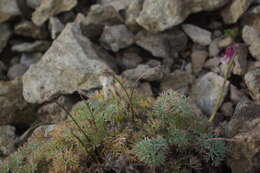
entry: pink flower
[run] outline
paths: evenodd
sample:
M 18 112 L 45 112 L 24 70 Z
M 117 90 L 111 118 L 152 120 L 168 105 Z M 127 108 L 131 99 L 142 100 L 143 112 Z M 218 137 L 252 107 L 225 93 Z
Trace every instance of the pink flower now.
M 235 53 L 235 49 L 239 47 L 239 44 L 233 44 L 231 45 L 226 48 L 224 56 L 220 59 L 220 62 L 223 64 L 228 64 L 233 57 Z

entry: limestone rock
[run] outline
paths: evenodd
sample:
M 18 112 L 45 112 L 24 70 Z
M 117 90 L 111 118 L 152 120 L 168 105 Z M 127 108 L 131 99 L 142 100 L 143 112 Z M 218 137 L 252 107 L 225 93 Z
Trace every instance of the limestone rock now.
M 145 0 L 142 10 L 138 18 L 137 19 L 138 24 L 145 28 L 146 30 L 154 32 L 158 32 L 163 31 L 172 27 L 178 25 L 184 21 L 190 14 L 202 11 L 208 11 L 217 9 L 221 7 L 226 4 L 229 0 L 199 0 L 201 1 L 193 0 L 186 1 L 176 0 L 165 0 L 161 1 L 155 0 Z
M 141 79 L 149 81 L 154 81 L 162 79 L 163 75 L 162 71 L 161 66 L 152 67 L 152 68 L 147 65 L 139 64 L 135 69 L 131 69 L 127 70 L 122 73 L 122 76 L 130 80 L 134 80 Z
M 10 154 L 13 150 L 14 152 L 15 146 L 14 147 L 16 136 L 15 131 L 15 127 L 7 125 L 5 126 L 0 126 L 0 150 L 1 154 L 6 155 Z
M 252 70 L 247 73 L 246 74 L 244 78 L 245 80 L 245 82 L 249 90 L 249 92 L 252 98 L 258 101 L 260 101 L 260 68 L 255 68 L 257 69 Z
M 226 24 L 232 24 L 237 22 L 238 20 L 244 13 L 248 8 L 253 1 L 254 0 L 234 0 L 224 8 L 221 13 L 223 19 Z
M 8 24 L 0 24 L 0 34 L 1 32 L 0 37 L 0 54 L 6 46 L 10 37 L 11 37 L 12 33 L 12 32 Z
M 20 78 L 18 78 L 12 81 L 1 81 L 0 84 L 0 125 L 15 124 L 29 124 L 34 120 L 35 116 L 35 106 L 27 103 L 24 99 L 22 93 L 23 85 L 22 87 L 22 82 Z
M 28 53 L 31 52 L 42 52 L 46 51 L 49 47 L 51 43 L 48 41 L 44 41 L 38 40 L 40 41 L 36 41 L 32 43 L 26 42 L 14 45 L 13 47 L 12 45 L 12 50 L 16 52 Z
M 101 36 L 100 41 L 104 48 L 111 50 L 114 52 L 118 52 L 120 49 L 125 48 L 129 46 L 134 43 L 134 36 L 128 29 L 125 25 L 116 25 L 112 26 L 105 26 L 105 27 Z
M 77 4 L 77 0 L 42 0 L 40 6 L 36 8 L 36 9 L 32 15 L 32 22 L 38 26 L 40 26 L 51 17 L 62 12 L 68 11 L 73 8 Z
M 222 89 L 224 82 L 224 78 L 212 72 L 210 72 L 206 74 L 198 79 L 192 87 L 191 96 L 192 98 L 195 102 L 200 108 L 200 109 L 208 115 L 210 115 L 212 112 L 216 103 L 218 97 Z M 224 92 L 223 96 L 224 95 L 223 99 L 221 100 L 221 104 L 228 91 L 229 82 L 227 82 L 225 86 Z
M 15 29 L 15 34 L 26 37 L 30 37 L 36 39 L 43 39 L 47 38 L 48 34 L 44 29 L 37 26 L 31 22 L 29 21 L 24 21 L 20 23 L 19 23 L 16 25 L 14 31 Z
M 240 102 L 236 107 L 234 114 L 232 118 L 228 124 L 226 130 L 226 135 L 238 141 L 239 142 L 232 142 L 228 143 L 229 153 L 228 151 L 227 162 L 229 166 L 232 170 L 232 172 L 241 173 L 251 173 L 255 172 L 255 173 L 260 171 L 259 162 L 260 164 L 260 159 L 259 155 L 260 151 L 260 146 L 259 142 L 260 138 L 260 113 L 259 115 L 260 110 L 260 106 L 249 102 Z
M 17 5 L 17 4 L 16 0 L 0 0 L 0 23 L 2 23 L 6 21 L 11 18 L 21 14 L 21 13 Z
M 81 32 L 79 24 L 67 24 L 67 25 L 63 31 L 37 64 L 33 64 L 23 77 L 23 82 L 24 86 L 23 91 L 24 98 L 29 102 L 34 103 L 41 103 L 61 94 L 69 94 L 74 92 L 79 89 L 83 89 L 86 90 L 100 86 L 99 76 L 102 71 L 107 70 L 113 71 L 110 66 L 115 62 L 108 57 L 101 49 L 99 50 L 90 42 L 88 38 L 84 37 Z
M 260 48 L 260 32 L 259 32 L 252 27 L 248 26 L 244 26 L 243 30 L 242 31 L 242 37 L 244 41 L 248 46 L 249 44 L 249 50 L 251 55 L 256 59 L 260 61 L 260 51 L 259 46 Z
M 51 35 L 51 37 L 53 40 L 56 39 L 57 36 L 61 33 L 64 28 L 64 26 L 59 19 L 55 17 L 51 17 L 49 21 L 49 28 Z
M 188 41 L 187 36 L 181 31 L 177 30 L 173 30 L 171 31 L 160 33 L 152 33 L 144 31 L 140 31 L 136 36 L 136 44 L 141 47 L 150 52 L 153 56 L 163 58 L 172 58 L 174 54 L 175 53 L 185 49 Z
M 184 31 L 193 41 L 193 42 L 198 43 L 205 46 L 209 45 L 212 41 L 212 36 L 211 32 L 208 31 L 197 26 L 189 24 L 184 24 L 186 25 L 182 25 L 182 27 Z
M 13 66 L 9 68 L 7 75 L 10 80 L 12 80 L 18 77 L 24 76 L 22 75 L 27 71 L 28 67 L 22 64 L 17 64 L 13 65 Z

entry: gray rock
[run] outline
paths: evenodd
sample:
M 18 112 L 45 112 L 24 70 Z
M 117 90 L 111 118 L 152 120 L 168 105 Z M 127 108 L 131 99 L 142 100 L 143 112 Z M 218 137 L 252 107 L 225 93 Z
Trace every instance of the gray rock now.
M 42 0 L 27 0 L 26 3 L 27 1 L 28 6 L 34 9 L 35 9 L 40 6 Z
M 64 28 L 64 26 L 61 22 L 57 17 L 51 17 L 49 21 L 49 30 L 51 34 L 51 37 L 53 40 L 57 38 L 57 36 L 61 33 Z
M 189 24 L 184 24 L 186 25 L 182 25 L 182 27 L 184 31 L 193 41 L 193 42 L 198 43 L 205 46 L 209 45 L 212 41 L 211 36 L 211 32 L 208 31 L 197 26 Z
M 27 71 L 28 67 L 22 64 L 17 64 L 13 65 L 13 66 L 9 68 L 7 75 L 10 80 L 12 80 L 18 77 L 24 76 L 22 75 Z
M 245 82 L 249 90 L 249 92 L 252 98 L 257 101 L 260 101 L 260 68 L 259 68 L 252 70 L 246 73 L 246 75 L 244 77 Z
M 0 37 L 0 54 L 6 46 L 10 37 L 11 37 L 12 33 L 12 32 L 8 24 L 0 24 L 0 34 L 1 32 Z
M 191 96 L 192 98 L 195 102 L 200 108 L 200 109 L 208 115 L 210 115 L 211 114 L 213 110 L 220 93 L 224 84 L 224 78 L 212 72 L 210 72 L 206 74 L 198 79 L 192 87 Z M 220 103 L 222 103 L 228 91 L 229 82 L 227 82 L 225 86 L 224 92 L 223 96 L 224 96 Z
M 247 72 L 247 61 L 248 51 L 246 46 L 241 44 L 240 45 L 239 49 L 236 50 L 236 54 L 234 58 L 234 61 L 233 74 L 242 76 L 243 75 Z
M 234 109 L 233 108 L 233 103 L 231 102 L 226 102 L 225 104 L 224 102 L 221 108 L 221 112 L 222 112 L 224 116 L 229 117 L 231 117 L 233 114 Z
M 136 44 L 141 47 L 150 52 L 153 56 L 157 57 L 166 58 L 173 58 L 175 53 L 185 49 L 188 41 L 187 36 L 181 31 L 177 30 L 173 30 L 171 31 L 160 33 L 156 33 L 156 34 L 144 31 L 140 31 L 136 36 Z
M 249 50 L 251 55 L 256 59 L 260 61 L 260 51 L 259 46 L 260 48 L 260 32 L 259 32 L 252 27 L 248 26 L 244 26 L 243 30 L 242 31 L 242 37 L 244 41 L 248 46 L 249 44 Z
M 128 7 L 131 2 L 132 1 L 126 0 L 98 0 L 101 5 L 104 6 L 111 6 L 118 11 L 123 10 L 124 10 Z
M 25 67 L 29 67 L 33 64 L 36 64 L 40 59 L 42 57 L 42 53 L 32 53 L 30 54 L 22 54 L 21 58 L 20 59 L 20 64 L 27 66 Z
M 162 66 L 157 66 L 152 68 L 147 65 L 139 64 L 135 69 L 131 69 L 127 70 L 122 73 L 122 76 L 130 80 L 135 80 L 142 79 L 148 81 L 154 81 L 162 79 L 163 75 L 163 73 L 161 67 Z
M 237 22 L 238 20 L 244 13 L 248 8 L 253 1 L 254 0 L 234 0 L 224 8 L 221 13 L 223 19 L 226 24 L 232 24 Z
M 96 4 L 97 5 L 92 5 L 84 23 L 85 25 L 94 24 L 111 25 L 121 24 L 124 23 L 122 18 L 116 10 L 111 6 L 103 6 Z
M 11 153 L 13 150 L 14 152 L 15 146 L 14 146 L 15 144 L 16 135 L 15 132 L 15 127 L 7 125 L 5 126 L 0 126 L 0 150 L 1 154 L 7 155 Z
M 29 21 L 22 21 L 22 22 L 17 24 L 15 27 L 14 32 L 15 30 L 15 34 L 26 37 L 30 37 L 36 39 L 46 39 L 48 35 L 48 34 L 44 29 L 37 26 L 31 22 Z
M 201 1 L 193 0 L 186 1 L 174 0 L 166 0 L 162 1 L 154 0 L 145 0 L 142 11 L 137 19 L 137 22 L 148 31 L 157 32 L 163 31 L 172 27 L 178 25 L 184 21 L 190 14 L 202 11 L 207 11 L 214 10 L 221 7 L 226 4 L 229 0 L 199 0 Z
M 168 89 L 171 89 L 177 91 L 182 91 L 183 89 L 187 89 L 188 85 L 192 83 L 193 79 L 193 76 L 188 72 L 180 70 L 177 70 L 169 74 L 167 74 L 165 75 L 161 82 L 161 90 L 164 91 Z
M 240 102 L 236 107 L 234 114 L 232 118 L 229 122 L 226 129 L 226 135 L 239 142 L 228 142 L 228 146 L 229 150 L 227 157 L 227 165 L 231 168 L 232 172 L 239 173 L 255 173 L 260 171 L 259 165 L 260 161 L 259 155 L 260 151 L 260 146 L 259 142 L 260 138 L 260 113 L 259 115 L 260 110 L 260 106 L 249 102 Z
M 112 70 L 109 65 L 113 65 L 114 61 L 109 59 L 107 55 L 102 50 L 98 50 L 87 38 L 82 35 L 79 24 L 67 24 L 67 25 L 63 31 L 37 64 L 31 65 L 30 69 L 23 75 L 23 82 L 24 86 L 23 91 L 24 98 L 29 102 L 34 103 L 41 103 L 61 94 L 69 94 L 74 92 L 79 89 L 87 90 L 101 86 L 99 79 L 99 75 L 106 70 Z
M 193 73 L 197 74 L 198 73 L 201 71 L 207 58 L 209 53 L 205 50 L 200 50 L 194 49 L 196 50 L 193 50 L 191 55 L 192 63 L 192 69 Z
M 248 97 L 247 97 L 243 91 L 244 90 L 240 90 L 233 85 L 230 85 L 230 98 L 232 102 L 236 104 L 242 100 L 249 101 Z
M 40 6 L 36 8 L 32 15 L 32 19 L 33 23 L 39 26 L 43 25 L 45 21 L 46 21 L 51 17 L 62 12 L 68 11 L 70 10 L 77 5 L 77 0 L 44 0 L 43 2 L 42 0 Z
M 123 54 L 119 57 L 118 56 L 119 62 L 119 63 L 123 68 L 127 69 L 131 69 L 137 67 L 137 65 L 139 65 L 143 60 L 140 56 L 135 53 L 129 53 L 127 52 Z
M 151 66 L 149 67 L 155 67 L 161 65 L 161 62 L 157 60 L 152 59 L 148 61 L 144 64 Z
M 225 37 L 218 42 L 218 47 L 221 48 L 225 48 L 232 44 L 234 41 L 230 36 L 226 36 L 228 37 Z
M 26 42 L 18 44 L 12 46 L 12 51 L 24 53 L 37 52 L 43 52 L 47 50 L 51 44 L 49 41 L 42 41 L 38 40 L 40 41 L 36 41 L 32 43 L 30 43 Z
M 137 22 L 137 19 L 141 11 L 143 6 L 144 0 L 131 0 L 131 1 L 126 11 L 126 18 L 125 22 L 127 26 L 133 30 L 138 30 L 140 27 Z
M 125 25 L 116 25 L 112 26 L 105 26 L 104 30 L 101 36 L 100 41 L 104 48 L 111 50 L 114 52 L 118 52 L 120 49 L 125 48 L 133 44 L 134 42 L 134 36 L 128 29 Z
M 10 19 L 11 18 L 21 14 L 21 13 L 17 5 L 17 4 L 16 0 L 0 0 L 0 23 L 2 23 Z
M 22 94 L 23 87 L 22 82 L 20 78 L 18 78 L 12 81 L 0 81 L 0 125 L 17 124 L 21 124 L 28 125 L 34 121 L 35 117 L 36 110 L 35 109 L 35 105 L 28 104 L 24 99 L 23 95 Z
M 215 39 L 210 43 L 209 48 L 209 55 L 210 57 L 214 57 L 218 55 L 219 54 L 221 50 L 218 45 L 219 45 L 219 40 L 220 42 L 221 38 L 217 38 Z

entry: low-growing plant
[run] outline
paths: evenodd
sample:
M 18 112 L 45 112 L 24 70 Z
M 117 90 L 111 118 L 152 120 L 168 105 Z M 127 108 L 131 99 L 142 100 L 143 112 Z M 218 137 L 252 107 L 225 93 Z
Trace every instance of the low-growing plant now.
M 105 166 L 107 156 L 113 157 L 115 160 L 123 154 L 127 159 L 126 164 L 132 164 L 141 163 L 143 167 L 147 167 L 156 173 L 156 169 L 172 171 L 186 169 L 200 169 L 201 162 L 208 162 L 215 166 L 220 163 L 224 159 L 225 151 L 224 141 L 214 140 L 214 135 L 207 124 L 207 120 L 202 116 L 194 115 L 189 105 L 186 97 L 178 93 L 171 90 L 166 91 L 160 95 L 157 99 L 145 96 L 126 87 L 121 83 L 115 87 L 117 89 L 104 100 L 103 94 L 99 92 L 91 98 L 83 101 L 76 105 L 71 112 L 67 110 L 60 105 L 69 115 L 69 119 L 52 132 L 52 138 L 46 142 L 41 140 L 32 142 L 24 146 L 25 147 L 11 156 L 4 162 L 0 168 L 0 172 L 6 173 L 19 172 L 23 173 L 32 172 L 50 172 L 54 173 L 67 172 L 111 172 Z M 151 172 L 148 168 L 142 172 Z M 80 93 L 83 98 L 84 93 Z

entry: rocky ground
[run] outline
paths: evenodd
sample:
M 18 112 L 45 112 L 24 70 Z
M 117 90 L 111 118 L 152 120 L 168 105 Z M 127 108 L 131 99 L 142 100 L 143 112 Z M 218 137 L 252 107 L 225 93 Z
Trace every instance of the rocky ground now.
M 0 132 L 0 151 L 4 157 L 14 150 L 14 141 L 27 129 L 36 122 L 56 123 L 66 119 L 66 113 L 60 110 L 55 102 L 59 103 L 70 110 L 80 99 L 76 92 L 80 89 L 91 95 L 93 89 L 99 89 L 104 85 L 101 79 L 104 71 L 111 71 L 136 84 L 138 89 L 151 96 L 156 96 L 162 91 L 168 89 L 176 90 L 190 97 L 195 104 L 206 116 L 210 116 L 221 92 L 224 82 L 224 71 L 226 64 L 220 63 L 226 48 L 235 43 L 239 44 L 239 48 L 235 52 L 233 69 L 224 88 L 223 97 L 220 108 L 214 121 L 216 128 L 227 137 L 235 137 L 241 139 L 242 143 L 229 143 L 230 148 L 226 162 L 227 167 L 230 172 L 237 173 L 260 171 L 260 21 L 260 0 L 192 0 L 188 1 L 172 0 L 94 0 L 90 1 L 78 0 L 25 0 L 32 14 L 20 7 L 15 0 L 0 0 Z

